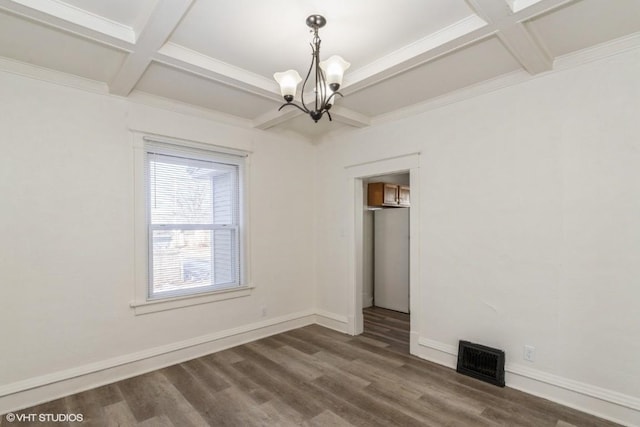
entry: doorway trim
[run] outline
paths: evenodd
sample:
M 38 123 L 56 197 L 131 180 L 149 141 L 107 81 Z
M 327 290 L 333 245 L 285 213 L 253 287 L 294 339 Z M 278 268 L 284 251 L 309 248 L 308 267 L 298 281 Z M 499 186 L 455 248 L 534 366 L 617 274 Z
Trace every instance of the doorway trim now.
M 347 201 L 349 216 L 353 221 L 347 221 L 345 230 L 349 248 L 348 267 L 348 333 L 355 335 L 362 334 L 364 325 L 363 320 L 363 222 L 365 197 L 363 189 L 363 179 L 383 175 L 409 172 L 410 176 L 411 196 L 410 219 L 409 273 L 410 287 L 410 352 L 416 355 L 418 347 L 419 323 L 421 306 L 420 283 L 420 264 L 419 260 L 420 240 L 420 152 L 352 165 L 345 167 L 347 173 L 348 187 Z

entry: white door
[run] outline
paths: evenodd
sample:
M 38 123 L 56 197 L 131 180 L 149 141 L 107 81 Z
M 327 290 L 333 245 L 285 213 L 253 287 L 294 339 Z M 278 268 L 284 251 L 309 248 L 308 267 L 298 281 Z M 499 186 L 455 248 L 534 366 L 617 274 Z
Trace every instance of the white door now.
M 409 312 L 409 208 L 394 208 L 375 211 L 374 218 L 374 305 L 380 307 L 407 313 Z

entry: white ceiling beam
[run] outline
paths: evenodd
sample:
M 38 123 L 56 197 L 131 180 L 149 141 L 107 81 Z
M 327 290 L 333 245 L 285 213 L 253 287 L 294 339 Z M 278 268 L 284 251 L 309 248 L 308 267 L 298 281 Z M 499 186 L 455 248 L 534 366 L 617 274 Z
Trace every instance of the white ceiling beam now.
M 109 85 L 110 92 L 117 95 L 126 96 L 131 92 L 138 82 L 151 62 L 154 54 L 162 47 L 188 10 L 194 0 L 160 0 L 151 14 L 138 38 L 135 48 L 127 57 L 120 69 Z
M 518 23 L 502 29 L 497 33 L 498 38 L 501 40 L 507 49 L 516 59 L 521 64 L 524 69 L 532 75 L 551 70 L 553 66 L 553 58 L 546 48 L 540 42 L 536 41 L 523 24 Z
M 511 0 L 466 0 L 466 2 L 476 15 L 480 17 L 488 23 L 488 25 L 496 25 L 499 21 L 511 19 L 512 11 L 508 3 Z
M 489 24 L 502 27 L 524 22 L 546 12 L 551 11 L 576 0 L 478 0 L 465 0 L 472 10 Z
M 112 47 L 131 52 L 134 46 L 136 37 L 133 28 L 90 13 L 62 2 L 51 0 L 0 0 L 0 8 L 11 13 L 84 37 Z
M 540 9 L 546 10 L 557 7 L 566 2 L 566 0 L 526 0 L 526 5 L 517 0 L 498 1 L 494 0 L 466 0 L 470 7 L 480 16 L 489 23 L 490 27 L 494 29 L 496 34 L 510 53 L 521 65 L 526 71 L 533 75 L 550 70 L 553 65 L 553 59 L 546 47 L 539 41 L 535 39 L 522 22 L 540 13 Z M 518 6 L 519 14 L 513 13 Z
M 355 111 L 347 108 L 340 105 L 333 105 L 330 111 L 333 120 L 359 128 L 366 127 L 371 125 L 371 119 L 370 117 Z

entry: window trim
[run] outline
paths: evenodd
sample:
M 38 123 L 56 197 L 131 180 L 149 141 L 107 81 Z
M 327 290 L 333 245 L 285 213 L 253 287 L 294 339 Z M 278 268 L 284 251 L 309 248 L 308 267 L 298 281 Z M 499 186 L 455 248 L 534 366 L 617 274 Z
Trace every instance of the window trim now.
M 203 142 L 190 141 L 177 138 L 166 137 L 133 131 L 134 168 L 134 295 L 134 299 L 129 304 L 136 315 L 150 313 L 246 296 L 251 294 L 253 287 L 250 277 L 250 248 L 248 212 L 249 188 L 250 152 Z M 150 296 L 149 281 L 149 231 L 145 176 L 146 160 L 146 150 L 152 145 L 174 146 L 177 153 L 183 154 L 189 150 L 209 152 L 212 157 L 223 158 L 227 155 L 244 158 L 238 169 L 239 203 L 240 285 L 227 288 L 219 288 L 203 292 L 159 298 Z

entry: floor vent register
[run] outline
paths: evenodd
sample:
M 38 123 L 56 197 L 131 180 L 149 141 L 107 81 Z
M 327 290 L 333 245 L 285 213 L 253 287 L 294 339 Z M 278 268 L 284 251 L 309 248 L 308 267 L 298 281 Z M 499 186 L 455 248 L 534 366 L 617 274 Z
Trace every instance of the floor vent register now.
M 457 372 L 501 387 L 505 387 L 505 355 L 504 351 L 473 343 L 466 341 L 460 341 L 459 346 L 457 366 Z

